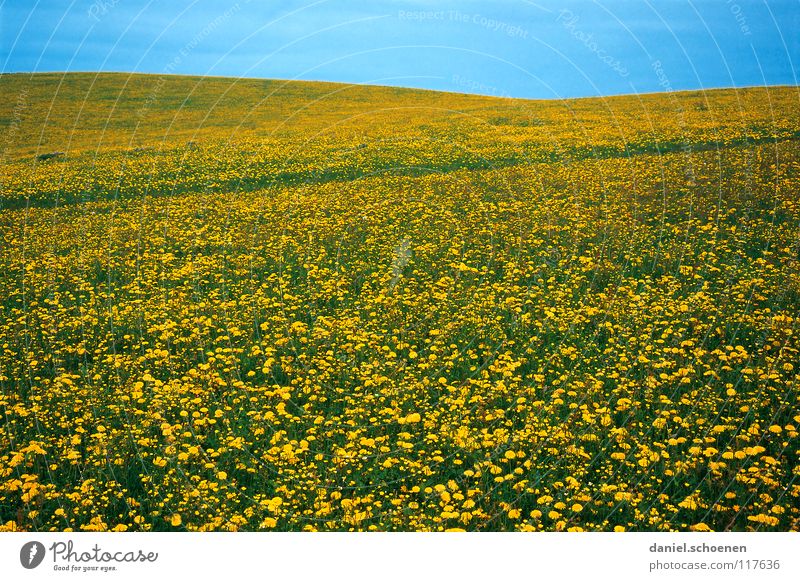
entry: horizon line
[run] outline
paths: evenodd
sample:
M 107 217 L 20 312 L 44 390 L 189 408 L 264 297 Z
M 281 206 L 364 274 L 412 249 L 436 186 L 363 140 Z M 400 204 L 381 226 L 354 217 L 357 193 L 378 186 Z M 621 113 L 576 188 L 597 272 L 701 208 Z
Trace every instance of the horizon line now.
M 366 82 L 335 81 L 318 79 L 288 79 L 272 77 L 254 77 L 223 75 L 139 72 L 121 71 L 54 71 L 22 71 L 0 72 L 0 77 L 15 75 L 59 75 L 63 76 L 74 75 L 117 75 L 176 78 L 215 79 L 235 81 L 269 81 L 280 82 L 284 84 L 297 83 L 342 85 L 350 87 L 364 87 L 387 88 L 434 93 L 480 97 L 512 101 L 568 101 L 588 99 L 600 99 L 622 97 L 634 97 L 668 95 L 679 95 L 683 93 L 702 93 L 714 91 L 739 91 L 757 89 L 797 89 L 800 93 L 800 85 L 783 84 L 769 85 L 721 86 L 687 89 L 624 93 L 617 93 L 586 95 L 567 97 L 518 97 L 504 95 L 451 91 L 400 85 L 389 85 Z

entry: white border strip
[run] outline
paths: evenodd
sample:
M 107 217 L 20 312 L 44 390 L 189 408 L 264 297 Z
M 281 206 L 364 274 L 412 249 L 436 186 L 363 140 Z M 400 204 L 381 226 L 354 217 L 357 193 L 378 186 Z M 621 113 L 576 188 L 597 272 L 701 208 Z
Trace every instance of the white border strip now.
M 566 579 L 606 577 L 616 581 L 673 578 L 751 579 L 800 580 L 800 535 L 791 533 L 350 533 L 0 533 L 0 576 L 9 579 L 71 579 L 98 578 L 118 580 L 165 579 L 319 579 L 347 581 L 409 579 Z M 22 559 L 41 560 L 35 568 L 25 569 Z M 41 545 L 46 552 L 39 557 Z

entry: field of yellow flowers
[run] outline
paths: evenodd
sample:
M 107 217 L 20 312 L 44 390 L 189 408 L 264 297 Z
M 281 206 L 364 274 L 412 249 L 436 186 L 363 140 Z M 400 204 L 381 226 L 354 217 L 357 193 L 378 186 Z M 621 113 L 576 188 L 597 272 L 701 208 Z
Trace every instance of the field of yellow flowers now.
M 273 530 L 566 530 L 800 530 L 800 197 L 800 98 L 795 88 L 766 88 L 558 101 L 527 101 L 388 88 L 315 83 L 105 74 L 0 75 L 2 154 L 0 208 L 0 531 Z

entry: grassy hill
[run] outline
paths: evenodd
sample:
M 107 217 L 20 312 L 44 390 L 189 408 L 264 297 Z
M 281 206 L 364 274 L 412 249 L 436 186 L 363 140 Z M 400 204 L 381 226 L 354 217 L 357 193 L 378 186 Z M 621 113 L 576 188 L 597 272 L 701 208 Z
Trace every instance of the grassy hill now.
M 113 74 L 0 75 L 0 132 L 3 136 L 0 223 L 0 526 L 9 530 L 800 530 L 798 463 L 798 321 L 800 306 L 798 88 L 775 87 L 556 101 L 528 101 L 391 88 L 303 82 Z
M 111 151 L 140 146 L 181 146 L 188 140 L 288 139 L 296 144 L 299 132 L 307 139 L 317 136 L 385 138 L 387 128 L 398 136 L 453 137 L 461 143 L 464 131 L 488 132 L 487 139 L 519 144 L 544 146 L 554 141 L 586 145 L 697 140 L 710 141 L 792 134 L 798 105 L 797 88 L 774 87 L 555 101 L 531 101 L 397 88 L 314 82 L 127 74 L 52 74 L 8 74 L 0 76 L 0 88 L 5 98 L 0 107 L 0 124 L 7 129 L 19 116 L 19 128 L 6 145 L 16 157 L 56 150 L 75 152 Z

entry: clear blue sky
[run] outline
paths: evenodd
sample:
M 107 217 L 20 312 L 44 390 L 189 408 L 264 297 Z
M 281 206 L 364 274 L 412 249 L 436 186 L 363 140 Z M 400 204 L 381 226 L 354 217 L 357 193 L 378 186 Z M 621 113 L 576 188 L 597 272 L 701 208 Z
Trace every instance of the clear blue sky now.
M 800 0 L 600 0 L 596 1 L 458 0 L 329 0 L 305 1 L 223 0 L 75 0 L 57 1 L 11 0 L 0 4 L 0 67 L 3 72 L 36 71 L 119 71 L 321 80 L 406 86 L 517 97 L 550 98 L 754 85 L 797 84 L 797 68 L 800 64 Z

